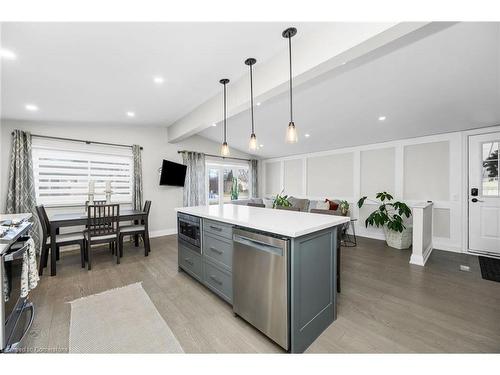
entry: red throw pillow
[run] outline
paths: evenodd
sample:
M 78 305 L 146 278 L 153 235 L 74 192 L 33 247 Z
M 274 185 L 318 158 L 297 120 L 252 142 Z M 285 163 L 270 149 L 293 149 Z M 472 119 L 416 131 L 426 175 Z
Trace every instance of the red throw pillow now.
M 325 202 L 328 202 L 330 206 L 329 209 L 329 210 L 333 210 L 336 211 L 338 209 L 339 205 L 339 204 L 335 202 L 328 199 L 325 199 Z

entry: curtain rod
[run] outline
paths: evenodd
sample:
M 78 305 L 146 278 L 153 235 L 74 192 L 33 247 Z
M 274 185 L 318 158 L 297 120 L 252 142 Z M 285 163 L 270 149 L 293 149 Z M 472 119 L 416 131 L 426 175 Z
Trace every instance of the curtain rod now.
M 78 142 L 89 144 L 96 144 L 113 146 L 122 147 L 126 147 L 131 148 L 134 146 L 130 145 L 129 145 L 110 143 L 96 141 L 92 141 L 76 139 L 59 137 L 40 135 L 35 134 L 31 134 L 32 137 L 44 138 L 49 139 L 60 140 Z M 140 149 L 143 150 L 143 148 L 141 145 Z M 16 133 L 12 132 L 12 136 Z
M 240 158 L 232 157 L 225 157 L 217 155 L 212 154 L 200 153 L 206 156 L 218 158 L 225 159 L 229 159 L 247 161 L 251 161 L 251 159 Z M 179 150 L 178 153 L 193 152 L 197 152 L 195 151 L 183 150 Z

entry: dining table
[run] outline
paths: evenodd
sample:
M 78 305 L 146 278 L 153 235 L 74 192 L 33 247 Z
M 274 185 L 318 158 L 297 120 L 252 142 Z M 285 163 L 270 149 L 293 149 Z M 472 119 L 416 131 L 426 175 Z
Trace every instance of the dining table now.
M 57 234 L 59 234 L 59 228 L 75 226 L 86 225 L 88 221 L 88 217 L 87 213 L 61 213 L 51 215 L 49 219 L 50 233 L 50 238 L 55 239 Z M 119 211 L 119 222 L 128 221 L 133 221 L 136 225 L 142 220 L 147 220 L 147 213 L 141 209 L 142 210 L 124 209 Z M 51 241 L 50 254 L 50 264 L 51 268 L 50 272 L 51 276 L 56 276 L 56 258 L 57 256 L 56 241 Z M 138 237 L 136 234 L 135 239 L 136 247 L 138 244 Z

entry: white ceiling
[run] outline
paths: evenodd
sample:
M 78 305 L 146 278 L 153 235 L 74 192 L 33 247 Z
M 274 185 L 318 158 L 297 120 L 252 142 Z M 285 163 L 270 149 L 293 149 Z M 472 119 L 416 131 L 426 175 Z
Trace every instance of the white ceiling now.
M 280 32 L 290 24 L 281 22 L 271 23 L 109 23 L 2 23 L 1 46 L 17 53 L 17 59 L 12 61 L 6 60 L 1 61 L 2 118 L 30 120 L 38 120 L 116 122 L 128 122 L 144 124 L 168 125 L 220 91 L 219 79 L 226 76 L 238 77 L 246 73 L 248 68 L 242 63 L 248 56 L 259 56 L 262 61 L 286 49 Z M 317 35 L 333 25 L 326 23 L 297 23 L 302 35 Z M 40 108 L 36 113 L 26 111 L 24 107 L 26 103 L 34 103 Z M 165 77 L 165 83 L 161 86 L 154 85 L 153 78 L 156 74 Z M 135 111 L 136 117 L 132 119 L 126 116 L 126 111 Z
M 283 94 L 255 108 L 256 133 L 259 140 L 264 146 L 257 154 L 262 157 L 272 157 L 312 152 L 350 146 L 373 143 L 500 124 L 500 23 L 459 23 L 362 64 L 349 63 L 319 79 L 296 88 L 294 94 L 295 122 L 300 134 L 299 144 L 291 145 L 285 143 L 285 133 L 289 119 L 288 94 Z M 228 141 L 231 147 L 246 150 L 250 133 L 250 113 L 246 111 L 228 120 Z M 199 134 L 220 142 L 222 130 L 220 124 Z M 378 120 L 379 115 L 388 117 L 383 123 Z M 309 139 L 303 136 L 309 132 Z

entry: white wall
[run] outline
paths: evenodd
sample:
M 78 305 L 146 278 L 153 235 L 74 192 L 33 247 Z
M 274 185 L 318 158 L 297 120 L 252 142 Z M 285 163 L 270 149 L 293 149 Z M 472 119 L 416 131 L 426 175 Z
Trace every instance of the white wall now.
M 348 200 L 351 204 L 353 216 L 357 218 L 356 231 L 360 236 L 383 239 L 383 232 L 376 228 L 365 228 L 364 221 L 375 206 L 368 204 L 358 210 L 356 203 L 359 197 L 366 195 L 373 197 L 376 192 L 385 190 L 394 193 L 395 199 L 402 199 L 410 204 L 429 200 L 434 202 L 433 211 L 433 240 L 435 248 L 459 252 L 467 252 L 467 141 L 467 136 L 475 132 L 498 131 L 499 127 L 474 131 L 458 132 L 373 144 L 281 158 L 261 160 L 261 173 L 260 196 L 267 196 L 275 194 L 283 189 L 287 193 L 290 176 L 285 177 L 285 164 L 295 159 L 294 166 L 302 165 L 302 170 L 295 172 L 299 180 L 290 184 L 292 195 L 314 199 L 334 198 Z M 297 185 L 303 187 L 297 195 Z
M 162 159 L 166 159 L 177 162 L 182 162 L 181 155 L 176 152 L 183 149 L 215 154 L 219 153 L 219 144 L 198 136 L 191 137 L 177 144 L 168 144 L 167 139 L 167 132 L 165 128 L 126 124 L 109 124 L 53 122 L 32 122 L 9 120 L 1 120 L 0 143 L 1 156 L 0 193 L 0 213 L 5 211 L 11 134 L 12 130 L 19 129 L 32 132 L 34 134 L 124 144 L 138 144 L 142 146 L 143 176 L 144 199 L 152 200 L 150 223 L 152 236 L 174 233 L 176 228 L 176 216 L 174 208 L 182 206 L 182 188 L 176 187 L 159 186 L 159 175 L 158 170 L 161 166 Z M 246 158 L 248 155 L 235 150 L 231 150 L 233 156 Z M 82 208 L 66 208 L 65 210 L 75 212 Z

